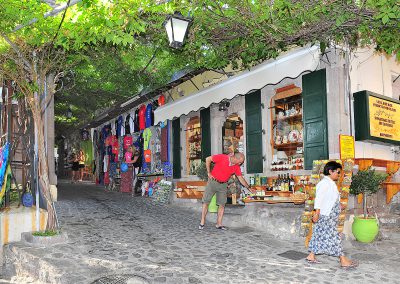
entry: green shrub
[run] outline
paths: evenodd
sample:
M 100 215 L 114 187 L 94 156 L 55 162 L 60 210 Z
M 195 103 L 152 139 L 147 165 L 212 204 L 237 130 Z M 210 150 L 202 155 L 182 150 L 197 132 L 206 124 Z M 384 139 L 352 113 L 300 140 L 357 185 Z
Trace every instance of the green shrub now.
M 60 233 L 54 230 L 47 230 L 45 231 L 41 231 L 32 233 L 33 236 L 54 236 Z
M 388 176 L 386 173 L 380 173 L 375 171 L 375 169 L 368 168 L 367 170 L 360 170 L 352 177 L 352 181 L 350 187 L 350 193 L 354 195 L 363 194 L 363 210 L 364 218 L 367 218 L 367 196 L 376 193 L 380 189 L 382 184 Z
M 206 167 L 206 163 L 202 161 L 196 170 L 196 174 L 201 180 L 206 181 L 208 180 L 208 175 Z

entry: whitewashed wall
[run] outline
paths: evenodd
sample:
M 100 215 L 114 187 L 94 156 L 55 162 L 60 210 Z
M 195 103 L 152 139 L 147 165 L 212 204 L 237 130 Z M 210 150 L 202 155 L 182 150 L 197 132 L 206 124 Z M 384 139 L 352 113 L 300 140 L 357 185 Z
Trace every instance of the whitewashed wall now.
M 359 49 L 352 53 L 350 58 L 351 64 L 350 68 L 351 86 L 351 92 L 356 92 L 366 90 L 395 99 L 399 99 L 397 96 L 392 84 L 392 76 L 400 74 L 400 62 L 396 61 L 394 56 L 389 57 L 388 55 L 377 52 L 370 48 L 365 48 L 363 49 Z M 356 158 L 376 158 L 390 160 L 395 160 L 400 158 L 392 151 L 390 145 L 382 145 L 374 143 L 360 142 L 356 142 Z

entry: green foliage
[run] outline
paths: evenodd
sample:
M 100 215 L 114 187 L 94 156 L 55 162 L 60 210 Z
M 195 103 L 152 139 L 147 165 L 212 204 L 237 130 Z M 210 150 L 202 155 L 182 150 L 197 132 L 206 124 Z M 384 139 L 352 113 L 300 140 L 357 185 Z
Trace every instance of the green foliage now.
M 10 203 L 15 203 L 19 202 L 19 194 L 17 190 L 10 190 Z
M 206 163 L 205 162 L 201 162 L 199 166 L 198 166 L 196 170 L 196 174 L 201 180 L 206 181 L 208 180 L 208 175 L 206 167 Z
M 376 193 L 380 189 L 381 185 L 387 177 L 387 173 L 380 173 L 375 171 L 375 169 L 368 168 L 367 170 L 360 170 L 352 177 L 352 181 L 350 187 L 350 193 L 355 195 L 362 194 L 366 195 Z
M 57 95 L 56 110 L 58 129 L 76 129 L 76 126 L 93 119 L 96 110 L 106 108 L 117 102 L 132 97 L 144 88 L 153 89 L 166 83 L 174 72 L 185 67 L 219 69 L 231 64 L 235 67 L 246 68 L 271 58 L 275 58 L 281 53 L 295 46 L 302 46 L 308 43 L 322 42 L 323 50 L 330 42 L 356 47 L 360 45 L 373 45 L 378 50 L 397 55 L 400 60 L 400 7 L 397 0 L 336 1 L 314 0 L 276 0 L 272 1 L 206 0 L 159 1 L 139 0 L 120 0 L 116 2 L 100 0 L 84 0 L 68 8 L 62 26 L 58 30 L 64 11 L 52 17 L 43 17 L 53 9 L 43 1 L 6 0 L 1 2 L 0 32 L 15 42 L 23 42 L 32 48 L 50 45 L 65 52 L 65 62 L 58 68 L 63 72 L 74 74 L 74 79 L 66 83 Z M 190 14 L 193 18 L 187 42 L 182 50 L 174 50 L 168 47 L 167 37 L 162 24 L 167 15 L 179 10 L 184 15 Z M 74 105 L 74 120 L 65 119 L 65 105 Z M 7 53 L 10 47 L 0 39 L 0 54 Z M 20 25 L 28 26 L 14 31 Z M 34 19 L 34 24 L 27 25 Z
M 59 234 L 59 232 L 55 230 L 48 230 L 44 231 L 34 232 L 31 234 L 34 236 L 40 236 L 49 237 L 54 236 Z

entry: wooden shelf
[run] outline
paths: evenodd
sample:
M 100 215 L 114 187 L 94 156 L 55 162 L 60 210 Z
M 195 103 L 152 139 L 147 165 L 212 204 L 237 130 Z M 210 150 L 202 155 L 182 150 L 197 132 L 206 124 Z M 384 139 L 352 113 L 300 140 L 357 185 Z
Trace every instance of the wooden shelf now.
M 187 159 L 192 160 L 197 160 L 202 158 L 199 156 L 197 157 L 190 157 Z
M 275 123 L 282 121 L 297 121 L 297 120 L 301 121 L 303 116 L 301 115 L 303 114 L 296 114 L 298 115 L 288 116 L 290 117 L 279 118 L 272 121 Z
M 295 148 L 303 146 L 303 142 L 296 142 L 292 143 L 278 144 L 274 144 L 274 148 L 280 150 L 288 150 L 295 149 Z
M 191 138 L 193 139 L 189 138 L 188 142 L 191 143 L 200 142 L 201 140 L 201 138 Z

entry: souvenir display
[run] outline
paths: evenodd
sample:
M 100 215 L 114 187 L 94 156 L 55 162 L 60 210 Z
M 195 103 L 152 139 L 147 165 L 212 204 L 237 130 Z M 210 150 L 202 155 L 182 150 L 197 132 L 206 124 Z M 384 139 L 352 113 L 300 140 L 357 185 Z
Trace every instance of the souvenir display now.
M 165 178 L 172 178 L 172 166 L 169 160 L 169 136 L 168 123 L 163 124 L 163 135 L 161 135 L 161 126 L 153 126 L 154 112 L 155 108 L 158 103 L 150 102 L 145 105 L 143 104 L 135 110 L 131 110 L 127 113 L 121 115 L 95 130 L 93 138 L 94 146 L 94 159 L 96 166 L 95 174 L 97 183 L 102 184 L 109 188 L 109 184 L 115 187 L 117 177 L 119 176 L 121 187 L 113 189 L 123 192 L 132 192 L 141 186 L 145 186 L 146 196 L 154 196 L 158 189 L 157 184 L 159 180 L 160 176 L 164 176 L 165 170 Z M 163 103 L 163 97 L 159 101 Z
M 224 123 L 222 130 L 223 135 L 222 140 L 222 148 L 224 154 L 228 154 L 238 152 L 243 152 L 242 146 L 243 144 L 243 122 L 241 118 L 236 114 L 231 114 Z
M 202 137 L 201 134 L 200 117 L 196 116 L 191 118 L 187 124 L 186 135 L 186 143 L 187 149 L 186 162 L 187 170 L 189 175 L 196 175 L 196 171 L 198 167 L 201 163 L 201 141 Z
M 272 132 L 271 143 L 273 150 L 273 157 L 277 156 L 280 152 L 284 152 L 288 159 L 277 159 L 273 158 L 272 160 L 270 170 L 275 171 L 300 170 L 304 168 L 303 141 L 303 127 L 302 104 L 302 98 L 301 89 L 292 84 L 278 89 L 277 88 L 275 96 L 271 100 L 270 111 L 271 109 L 271 126 Z

